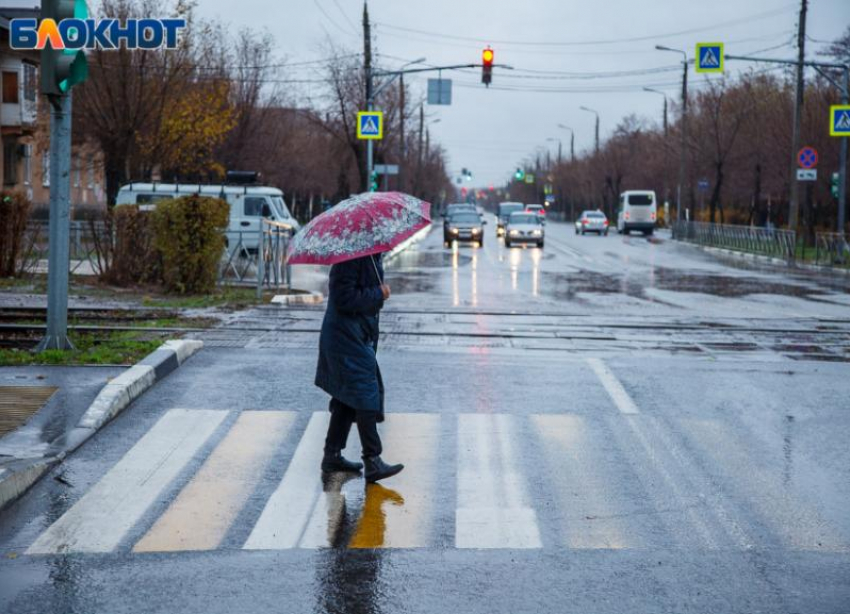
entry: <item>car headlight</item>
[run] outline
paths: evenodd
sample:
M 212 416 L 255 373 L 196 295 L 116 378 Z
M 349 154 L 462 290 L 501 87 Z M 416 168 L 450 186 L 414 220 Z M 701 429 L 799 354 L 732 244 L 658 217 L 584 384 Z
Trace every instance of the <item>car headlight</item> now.
M 535 230 L 532 232 L 533 236 L 541 236 L 542 234 L 542 230 Z
M 474 228 L 471 230 L 472 234 L 478 234 L 480 232 L 478 228 Z
M 510 233 L 511 236 L 517 236 L 519 235 L 519 231 L 517 230 L 511 230 Z
M 451 228 L 451 233 L 456 234 L 458 234 L 459 230 L 456 228 Z

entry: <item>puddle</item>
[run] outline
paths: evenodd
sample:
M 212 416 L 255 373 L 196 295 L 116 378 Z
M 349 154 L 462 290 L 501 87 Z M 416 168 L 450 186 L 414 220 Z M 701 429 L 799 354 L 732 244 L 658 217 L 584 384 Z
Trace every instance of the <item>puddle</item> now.
M 825 293 L 818 289 L 807 286 L 769 281 L 753 277 L 738 277 L 688 272 L 665 268 L 655 268 L 651 272 L 623 275 L 615 275 L 586 271 L 553 274 L 544 272 L 551 290 L 559 298 L 573 299 L 578 293 L 596 293 L 605 294 L 618 293 L 645 300 L 658 302 L 645 294 L 645 290 L 649 288 L 675 292 L 698 293 L 725 298 L 739 298 L 755 294 L 778 295 L 810 299 Z

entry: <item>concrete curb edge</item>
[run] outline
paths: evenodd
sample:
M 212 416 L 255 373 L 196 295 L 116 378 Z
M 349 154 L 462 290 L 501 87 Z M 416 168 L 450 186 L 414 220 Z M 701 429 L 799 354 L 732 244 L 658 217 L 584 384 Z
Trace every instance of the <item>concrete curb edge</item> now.
M 199 340 L 169 340 L 138 363 L 108 382 L 101 390 L 74 428 L 50 444 L 51 452 L 41 458 L 12 461 L 0 469 L 0 509 L 18 498 L 45 473 L 79 447 L 153 385 L 167 376 L 203 347 L 203 342 Z

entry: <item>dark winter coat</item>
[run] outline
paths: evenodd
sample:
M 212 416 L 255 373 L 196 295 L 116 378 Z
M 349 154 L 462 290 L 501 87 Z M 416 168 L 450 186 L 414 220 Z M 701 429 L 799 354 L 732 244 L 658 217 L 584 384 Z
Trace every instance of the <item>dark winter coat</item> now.
M 375 255 L 375 266 L 369 256 L 333 265 L 330 272 L 328 303 L 321 330 L 319 356 L 315 384 L 333 397 L 357 410 L 378 412 L 379 418 L 383 418 L 384 400 L 384 388 L 376 356 L 379 332 L 379 314 L 384 302 L 380 285 L 383 280 L 383 267 L 380 255 Z

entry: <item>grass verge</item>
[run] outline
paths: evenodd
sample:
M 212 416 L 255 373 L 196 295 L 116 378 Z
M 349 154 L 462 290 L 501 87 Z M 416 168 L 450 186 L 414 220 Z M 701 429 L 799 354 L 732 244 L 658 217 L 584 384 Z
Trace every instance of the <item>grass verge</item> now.
M 0 349 L 0 366 L 43 365 L 131 365 L 136 363 L 161 345 L 164 340 L 174 336 L 147 331 L 99 331 L 95 333 L 79 333 L 71 331 L 68 335 L 75 347 L 74 351 L 49 350 L 39 353 L 24 349 L 6 348 Z

